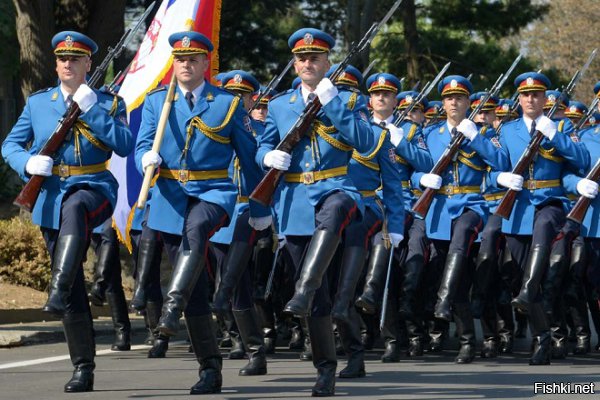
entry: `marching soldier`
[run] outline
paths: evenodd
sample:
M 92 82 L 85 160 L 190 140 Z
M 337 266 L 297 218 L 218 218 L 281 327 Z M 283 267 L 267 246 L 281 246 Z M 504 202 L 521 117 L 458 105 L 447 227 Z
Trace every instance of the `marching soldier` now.
M 453 311 L 461 345 L 456 363 L 471 363 L 474 357 L 475 347 L 475 336 L 473 319 L 468 298 L 471 277 L 468 273 L 468 261 L 472 243 L 485 224 L 488 210 L 480 188 L 489 165 L 492 170 L 504 170 L 508 165 L 508 161 L 498 142 L 488 139 L 485 134 L 486 128 L 480 129 L 471 121 L 465 118 L 470 104 L 469 96 L 472 92 L 471 83 L 463 76 L 453 75 L 445 78 L 439 83 L 438 88 L 448 121 L 429 126 L 425 133 L 427 144 L 433 159 L 440 158 L 448 144 L 456 134 L 462 134 L 467 140 L 462 145 L 457 157 L 450 165 L 442 176 L 430 173 L 413 175 L 413 182 L 438 191 L 426 216 L 427 236 L 432 239 L 436 250 L 446 261 L 434 313 L 435 318 L 449 321 Z
M 445 111 L 443 114 L 442 111 L 442 102 L 435 100 L 433 101 L 429 101 L 427 106 L 424 111 L 425 119 L 423 129 L 430 124 L 433 124 L 439 122 L 439 120 L 446 119 Z
M 242 174 L 239 160 L 236 156 L 232 161 L 232 179 L 238 188 L 238 198 L 232 219 L 228 227 L 222 228 L 211 238 L 211 242 L 220 244 L 219 248 L 215 253 L 220 272 L 220 278 L 217 283 L 212 305 L 213 312 L 224 316 L 231 311 L 230 301 L 232 301 L 234 318 L 244 346 L 248 350 L 249 363 L 239 371 L 239 375 L 263 375 L 267 373 L 265 350 L 262 336 L 253 307 L 252 289 L 254 266 L 250 264 L 256 242 L 266 236 L 270 235 L 270 231 L 257 232 L 248 224 L 249 214 L 249 206 L 248 202 L 249 188 Z M 222 78 L 223 87 L 240 96 L 247 111 L 252 105 L 252 93 L 259 89 L 259 83 L 250 73 L 240 70 L 234 70 L 225 74 Z M 247 120 L 251 125 L 251 130 L 249 134 L 255 137 L 262 135 L 263 127 L 261 123 Z
M 285 312 L 307 318 L 312 350 L 313 363 L 317 370 L 317 381 L 312 390 L 313 396 L 332 396 L 335 389 L 335 373 L 337 364 L 331 317 L 331 308 L 326 271 L 335 253 L 345 229 L 363 210 L 360 194 L 346 173 L 353 148 L 365 153 L 372 149 L 374 141 L 366 113 L 355 109 L 346 91 L 337 89 L 325 75 L 330 66 L 328 54 L 335 42 L 331 36 L 317 29 L 304 28 L 291 35 L 288 42 L 295 59 L 294 68 L 302 81 L 299 87 L 274 97 L 269 104 L 265 133 L 261 138 L 256 160 L 266 167 L 286 171 L 275 199 L 275 209 L 279 222 L 280 233 L 286 236 L 288 252 L 296 270 L 297 278 L 295 294 L 285 307 Z M 322 108 L 313 124 L 312 132 L 302 138 L 291 154 L 274 149 L 304 109 L 309 99 L 318 96 Z
M 33 175 L 46 176 L 32 214 L 33 223 L 40 226 L 52 261 L 52 276 L 49 297 L 42 310 L 61 317 L 72 363 L 75 368 L 72 379 L 64 386 L 65 392 L 93 391 L 95 345 L 91 314 L 84 282 L 82 265 L 93 228 L 101 224 L 110 217 L 117 198 L 117 182 L 107 168 L 107 162 L 113 151 L 125 157 L 133 147 L 132 135 L 127 126 L 124 102 L 117 97 L 86 86 L 86 75 L 91 69 L 91 55 L 97 51 L 97 44 L 84 34 L 66 30 L 55 35 L 52 40 L 56 62 L 56 71 L 60 82 L 58 86 L 42 90 L 30 96 L 21 115 L 2 146 L 2 155 L 10 166 L 26 181 Z M 54 128 L 72 102 L 76 102 L 82 112 L 68 139 L 53 157 L 36 154 L 48 140 Z
M 169 38 L 174 58 L 173 67 L 177 83 L 176 96 L 171 112 L 171 123 L 167 125 L 163 145 L 159 153 L 151 150 L 157 122 L 167 93 L 164 87 L 146 95 L 136 150 L 136 162 L 141 172 L 149 165 L 161 166 L 158 179 L 154 188 L 149 220 L 151 227 L 153 220 L 152 210 L 157 210 L 167 229 L 184 233 L 157 329 L 164 335 L 173 336 L 178 331 L 180 315 L 185 312 L 186 323 L 194 352 L 200 364 L 199 373 L 200 379 L 191 389 L 190 394 L 220 393 L 222 382 L 222 361 L 212 327 L 212 319 L 208 303 L 208 287 L 205 255 L 210 237 L 221 227 L 227 224 L 233 214 L 238 190 L 229 177 L 227 169 L 235 149 L 249 187 L 253 187 L 263 175 L 253 159 L 255 146 L 248 117 L 244 110 L 239 98 L 206 82 L 204 76 L 209 66 L 208 53 L 214 49 L 209 39 L 197 32 L 188 31 L 172 34 Z M 269 210 L 251 202 L 249 223 L 260 231 L 272 223 Z
M 544 365 L 550 363 L 550 332 L 541 301 L 539 287 L 548 267 L 552 244 L 564 222 L 569 203 L 560 181 L 561 177 L 569 166 L 578 170 L 588 168 L 590 156 L 585 148 L 575 143 L 570 122 L 563 120 L 557 123 L 542 114 L 546 102 L 545 91 L 550 85 L 549 79 L 543 74 L 531 72 L 519 75 L 514 81 L 519 93 L 519 102 L 523 110 L 523 117 L 505 124 L 500 134 L 500 140 L 503 147 L 508 153 L 511 163 L 515 165 L 536 131 L 540 131 L 544 136 L 538 156 L 532 164 L 525 178 L 508 172 L 492 173 L 491 181 L 496 181 L 498 185 L 519 191 L 510 218 L 502 221 L 502 232 L 506 235 L 507 246 L 515 263 L 523 270 L 523 278 L 520 292 L 512 301 L 513 306 L 528 313 L 533 339 L 533 354 L 530 360 L 530 365 Z

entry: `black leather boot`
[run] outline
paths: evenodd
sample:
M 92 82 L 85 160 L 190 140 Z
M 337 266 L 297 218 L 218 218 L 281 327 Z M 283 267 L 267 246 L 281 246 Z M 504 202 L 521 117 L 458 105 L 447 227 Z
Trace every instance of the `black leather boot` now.
M 241 337 L 238 331 L 229 331 L 232 345 L 231 346 L 228 356 L 229 359 L 245 359 L 246 351 Z
M 137 271 L 136 284 L 130 305 L 133 310 L 140 311 L 145 309 L 147 301 L 147 289 L 153 270 L 161 268 L 160 267 L 162 252 L 162 248 L 157 240 L 153 239 L 141 239 L 140 241 L 137 260 Z
M 406 328 L 408 335 L 408 347 L 405 354 L 409 357 L 418 357 L 423 355 L 424 350 L 423 346 L 424 338 L 424 332 L 423 325 L 422 321 L 416 321 L 411 319 L 406 321 Z
M 475 357 L 475 334 L 474 323 L 469 303 L 456 303 L 454 306 L 455 320 L 459 337 L 460 347 L 459 352 L 455 360 L 456 363 L 460 364 L 471 363 Z
M 159 332 L 158 331 L 155 335 L 154 341 L 151 348 L 148 352 L 148 358 L 165 358 L 168 350 L 170 338 L 164 335 Z
M 167 297 L 163 305 L 162 315 L 159 321 L 157 328 L 164 336 L 174 336 L 177 332 L 179 328 L 179 321 L 194 288 L 203 270 L 205 262 L 203 254 L 199 251 L 193 250 L 184 250 L 179 253 L 175 267 L 172 275 Z
M 480 317 L 480 321 L 482 329 L 483 341 L 482 349 L 480 354 L 481 358 L 496 358 L 498 354 L 500 341 L 499 333 L 499 325 L 497 319 L 496 305 L 492 302 L 486 302 L 482 313 Z
M 375 314 L 382 299 L 384 289 L 390 250 L 386 248 L 383 244 L 373 246 L 369 260 L 368 268 L 363 291 L 354 304 L 361 309 L 364 314 Z
M 265 350 L 266 354 L 275 354 L 275 349 L 277 337 L 277 331 L 275 327 L 275 318 L 271 302 L 262 302 L 256 303 L 255 301 L 254 307 L 257 317 L 257 322 L 261 328 Z
M 533 344 L 533 351 L 529 363 L 531 365 L 550 365 L 551 343 L 551 335 L 544 310 L 541 303 L 529 303 L 529 318 L 531 325 Z
M 390 339 L 385 341 L 385 349 L 384 353 L 381 358 L 382 363 L 392 363 L 400 361 L 400 347 L 395 339 Z
M 351 308 L 354 309 L 354 298 L 358 281 L 361 276 L 367 251 L 362 247 L 349 247 L 344 248 L 338 285 L 332 309 L 332 317 L 335 322 L 351 323 L 350 318 Z
M 528 320 L 526 315 L 520 312 L 515 312 L 515 319 L 517 324 L 515 332 L 515 337 L 518 338 L 525 338 L 528 325 Z
M 339 372 L 339 378 L 359 378 L 365 376 L 364 349 L 361 338 L 359 315 L 353 307 L 349 312 L 349 318 L 348 322 L 338 322 L 337 326 L 343 347 L 344 351 L 348 358 L 346 367 Z
M 81 265 L 86 249 L 86 242 L 84 238 L 74 235 L 65 235 L 58 237 L 52 261 L 52 277 L 48 299 L 42 310 L 43 311 L 61 317 L 65 314 L 66 306 L 76 274 Z
M 245 242 L 233 242 L 230 246 L 225 259 L 218 284 L 213 297 L 212 307 L 212 311 L 217 314 L 223 314 L 228 312 L 231 308 L 230 301 L 233 295 L 234 290 L 238 284 L 240 278 L 246 269 L 249 261 L 252 255 L 253 247 Z
M 404 264 L 404 279 L 401 285 L 398 312 L 401 318 L 408 320 L 415 318 L 418 313 L 416 309 L 417 297 L 417 293 L 421 280 L 422 273 L 425 263 L 424 257 L 421 255 L 416 255 L 408 259 Z
M 300 323 L 303 333 L 303 349 L 299 356 L 300 360 L 305 361 L 312 361 L 313 359 L 311 340 L 309 331 L 308 327 L 307 318 L 300 318 Z
M 256 243 L 253 256 L 254 270 L 252 294 L 253 298 L 256 303 L 264 302 L 267 286 L 268 279 L 272 268 L 274 255 L 273 242 L 273 235 L 269 235 L 266 237 L 260 238 Z
M 189 337 L 196 357 L 200 365 L 199 370 L 199 380 L 190 390 L 190 394 L 212 394 L 221 392 L 222 382 L 222 376 L 221 372 L 222 366 L 222 359 L 214 333 L 212 315 L 208 315 L 185 317 Z
M 512 300 L 511 304 L 516 308 L 520 310 L 524 313 L 528 313 L 529 304 L 535 300 L 539 292 L 541 281 L 548 267 L 549 257 L 549 250 L 545 246 L 537 245 L 530 250 L 528 262 L 527 262 L 520 291 L 518 295 Z
M 558 326 L 554 326 L 550 328 L 551 340 L 551 359 L 565 359 L 568 353 L 568 341 L 566 327 Z
M 438 300 L 435 306 L 434 317 L 446 321 L 451 321 L 452 313 L 452 303 L 453 303 L 457 287 L 464 269 L 467 264 L 467 259 L 465 255 L 457 253 L 450 253 L 447 256 L 442 278 L 438 293 Z
M 313 364 L 317 370 L 317 379 L 315 384 L 312 389 L 312 397 L 326 397 L 333 396 L 335 392 L 335 379 L 337 362 L 332 323 L 330 316 L 325 317 L 311 317 L 307 318 L 309 333 L 312 339 L 311 343 L 313 358 Z
M 304 344 L 304 335 L 302 327 L 299 321 L 295 319 L 293 323 L 294 324 L 291 329 L 291 337 L 288 346 L 289 350 L 299 350 L 303 348 Z
M 487 303 L 493 301 L 491 294 L 495 292 L 492 289 L 492 284 L 497 277 L 498 263 L 496 254 L 492 254 L 480 251 L 477 257 L 475 267 L 475 278 L 473 282 L 473 286 L 471 292 L 471 307 L 474 318 L 480 318 L 484 312 Z
M 514 316 L 512 307 L 509 302 L 498 302 L 496 306 L 498 333 L 500 339 L 499 350 L 500 353 L 508 354 L 512 353 L 514 342 Z M 506 293 L 508 297 L 511 294 Z
M 432 353 L 438 353 L 443 351 L 445 343 L 448 333 L 448 322 L 441 320 L 428 321 L 429 328 L 428 330 L 429 342 L 427 348 L 427 352 Z
M 106 292 L 106 296 L 111 312 L 112 319 L 115 330 L 115 339 L 111 347 L 111 350 L 116 351 L 126 351 L 131 349 L 131 327 L 126 300 L 122 288 L 118 288 L 121 289 L 114 292 Z
M 68 381 L 64 387 L 64 392 L 84 392 L 93 391 L 95 362 L 94 364 L 95 349 L 94 333 L 92 323 L 91 315 L 87 313 L 78 313 L 76 314 L 66 313 L 63 318 L 63 324 L 65 336 L 73 366 L 75 367 L 72 378 Z
M 119 251 L 118 244 L 107 241 L 102 241 L 99 247 L 96 261 L 94 267 L 94 280 L 92 286 L 88 295 L 91 303 L 96 306 L 101 307 L 106 301 L 106 296 L 105 292 L 107 287 L 107 283 L 110 279 L 111 270 L 113 267 L 114 259 L 119 260 Z
M 248 364 L 238 371 L 240 376 L 248 376 L 263 375 L 267 374 L 267 362 L 265 354 L 265 349 L 263 343 L 263 338 L 259 327 L 256 321 L 256 317 L 252 309 L 235 311 L 233 312 L 244 346 L 247 350 L 249 360 Z
M 337 234 L 324 230 L 317 230 L 312 237 L 305 255 L 300 276 L 295 286 L 295 292 L 292 298 L 285 306 L 283 312 L 302 317 L 308 316 L 312 307 L 313 298 L 316 291 L 321 285 L 323 276 L 327 270 L 332 259 L 335 254 L 340 238 Z

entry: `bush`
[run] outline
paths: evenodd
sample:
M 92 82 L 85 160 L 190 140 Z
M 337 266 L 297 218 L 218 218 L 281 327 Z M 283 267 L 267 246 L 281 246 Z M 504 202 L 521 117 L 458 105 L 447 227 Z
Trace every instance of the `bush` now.
M 10 283 L 22 285 L 43 291 L 48 287 L 51 277 L 51 263 L 40 229 L 24 218 L 14 217 L 9 220 L 0 220 L 0 280 Z

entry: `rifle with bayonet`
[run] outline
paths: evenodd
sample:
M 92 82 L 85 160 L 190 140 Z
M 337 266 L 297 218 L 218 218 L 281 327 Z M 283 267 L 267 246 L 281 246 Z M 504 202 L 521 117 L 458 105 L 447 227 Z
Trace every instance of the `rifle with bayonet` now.
M 456 134 L 451 141 L 441 157 L 434 166 L 430 173 L 438 175 L 442 175 L 448 166 L 453 160 L 464 140 L 464 135 L 460 134 Z M 468 120 L 473 120 L 492 96 L 497 96 L 500 90 L 523 56 L 519 55 L 513 62 L 507 71 L 499 76 L 497 80 L 492 87 L 481 100 L 477 106 L 470 114 Z M 413 207 L 414 212 L 421 217 L 425 217 L 428 211 L 435 194 L 437 191 L 431 188 L 426 188 Z
M 282 79 L 292 66 L 294 62 L 294 58 L 292 58 L 285 67 L 280 74 L 272 78 L 268 85 L 264 89 L 260 89 L 257 97 L 253 104 L 248 111 L 248 115 L 249 114 L 258 107 L 261 101 L 264 97 L 278 86 Z
M 291 153 L 294 148 L 309 130 L 317 115 L 322 106 L 317 96 L 310 100 L 304 110 L 276 148 L 287 153 Z M 329 78 L 331 82 L 336 82 L 350 62 L 355 56 L 359 54 L 370 44 L 381 27 L 388 21 L 399 6 L 403 0 L 397 0 L 380 22 L 373 24 L 358 43 L 353 45 L 344 59 L 333 72 Z M 271 168 L 256 187 L 250 196 L 251 199 L 263 205 L 270 206 L 276 188 L 284 171 Z
M 533 135 L 527 147 L 515 166 L 512 171 L 513 174 L 524 175 L 538 151 L 544 136 L 538 129 Z M 561 103 L 573 93 L 575 87 L 582 76 L 588 68 L 596 54 L 597 49 L 594 49 L 590 55 L 586 63 L 581 70 L 576 71 L 570 82 L 563 90 L 547 114 L 548 118 L 552 118 Z M 510 189 L 508 189 L 497 208 L 495 214 L 505 219 L 510 217 L 518 191 Z
M 363 77 L 367 77 L 365 76 L 371 71 L 375 64 L 379 61 L 378 59 L 374 59 L 362 72 Z
M 588 110 L 584 116 L 579 120 L 577 124 L 574 128 L 575 132 L 577 132 L 580 130 L 596 111 L 597 106 L 600 101 L 600 97 L 595 97 L 588 109 Z
M 68 137 L 73 126 L 78 119 L 82 112 L 79 106 L 76 102 L 72 102 L 68 109 L 59 121 L 57 126 L 38 154 L 53 157 Z M 145 20 L 154 7 L 155 3 L 152 3 L 136 23 L 134 27 L 127 30 L 114 48 L 109 47 L 108 53 L 102 62 L 95 70 L 93 74 L 87 83 L 90 88 L 94 88 L 105 73 L 113 59 L 118 58 L 134 36 L 136 32 Z M 28 211 L 32 210 L 36 202 L 43 184 L 45 180 L 44 176 L 36 175 L 32 175 L 29 180 L 12 203 Z

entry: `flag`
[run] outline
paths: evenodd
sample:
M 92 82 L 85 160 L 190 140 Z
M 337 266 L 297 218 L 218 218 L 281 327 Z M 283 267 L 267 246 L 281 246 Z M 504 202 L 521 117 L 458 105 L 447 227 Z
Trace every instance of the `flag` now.
M 173 33 L 191 29 L 207 36 L 214 45 L 214 49 L 210 54 L 210 65 L 206 78 L 210 80 L 215 71 L 218 71 L 218 58 L 221 0 L 163 0 L 132 62 L 119 90 L 119 95 L 124 99 L 127 109 L 130 128 L 135 139 L 140 126 L 142 106 L 147 92 L 162 84 L 168 84 L 171 76 L 172 57 L 168 37 Z M 124 158 L 113 153 L 109 168 L 119 183 L 118 199 L 113 215 L 113 225 L 119 238 L 131 252 L 131 243 L 129 231 L 135 205 L 141 185 L 142 177 L 135 166 L 133 153 Z

